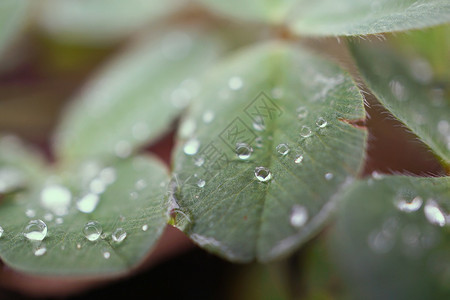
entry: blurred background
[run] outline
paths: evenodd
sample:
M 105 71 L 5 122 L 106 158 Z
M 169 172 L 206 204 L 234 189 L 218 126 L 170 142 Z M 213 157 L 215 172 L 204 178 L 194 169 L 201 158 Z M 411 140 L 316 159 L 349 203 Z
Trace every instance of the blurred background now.
M 150 1 L 131 0 L 91 1 L 27 1 L 2 0 L 0 4 L 0 25 L 8 17 L 15 20 L 2 34 L 0 41 L 0 133 L 15 134 L 34 145 L 45 155 L 49 164 L 55 161 L 50 148 L 52 132 L 59 122 L 63 109 L 89 82 L 102 66 L 112 61 L 135 40 L 154 34 L 168 26 L 190 24 L 211 29 L 229 40 L 231 51 L 257 40 L 272 38 L 286 38 L 284 28 L 263 26 L 258 22 L 246 23 L 239 20 L 220 16 L 200 3 L 180 0 Z M 182 298 L 186 299 L 331 299 L 346 295 L 346 291 L 335 272 L 326 250 L 327 230 L 292 256 L 282 261 L 269 265 L 240 265 L 227 262 L 196 247 L 176 229 L 169 228 L 154 253 L 134 274 L 113 281 L 65 282 L 50 278 L 37 278 L 17 273 L 2 264 L 0 278 L 0 299 L 24 299 L 35 296 L 80 298 L 147 297 L 162 299 Z M 366 164 L 361 176 L 366 176 L 374 172 L 443 175 L 444 171 L 428 149 L 382 108 L 371 95 L 366 94 L 368 120 L 357 125 L 367 126 L 370 134 Z M 301 41 L 316 52 L 332 58 L 359 78 L 343 42 L 333 38 L 305 39 Z M 168 164 L 177 122 L 173 123 L 165 135 L 144 149 L 156 154 Z M 401 45 L 408 36 L 400 34 L 396 36 L 387 35 L 387 41 L 377 40 L 373 42 Z M 8 10 L 7 5 L 14 6 L 7 17 L 1 13 Z M 412 49 L 398 46 L 399 50 L 409 54 Z

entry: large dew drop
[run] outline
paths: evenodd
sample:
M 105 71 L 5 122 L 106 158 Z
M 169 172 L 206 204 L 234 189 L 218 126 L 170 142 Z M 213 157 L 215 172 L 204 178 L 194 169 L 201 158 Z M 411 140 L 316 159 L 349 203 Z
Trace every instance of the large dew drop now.
M 183 150 L 186 155 L 195 155 L 198 151 L 200 146 L 200 142 L 196 139 L 195 138 L 188 140 L 184 146 Z
M 23 233 L 26 238 L 32 241 L 41 241 L 46 237 L 47 233 L 47 227 L 46 223 L 39 219 L 37 220 L 31 220 L 25 228 Z
M 102 226 L 96 221 L 88 221 L 90 222 L 86 223 L 83 229 L 83 233 L 88 240 L 91 241 L 96 241 L 101 236 L 102 232 Z
M 425 215 L 427 219 L 431 224 L 436 225 L 440 227 L 442 227 L 446 225 L 446 217 L 442 209 L 434 199 L 428 199 L 425 205 L 424 210 Z
M 252 147 L 249 145 L 245 143 L 237 143 L 236 146 L 236 150 L 235 150 L 237 155 L 241 160 L 245 160 L 249 159 L 253 151 Z
M 94 211 L 98 204 L 100 199 L 98 195 L 93 193 L 89 193 L 82 197 L 76 202 L 76 206 L 79 211 L 85 213 L 91 213 Z
M 126 231 L 122 228 L 118 228 L 113 232 L 112 237 L 113 241 L 117 243 L 121 243 L 127 236 L 127 235 Z
M 40 198 L 42 206 L 52 212 L 56 215 L 60 216 L 65 215 L 68 213 L 72 197 L 71 193 L 68 189 L 63 186 L 59 185 L 47 185 L 41 192 Z
M 307 209 L 303 206 L 299 205 L 294 205 L 291 212 L 290 217 L 290 224 L 295 228 L 299 228 L 301 227 L 307 222 L 308 218 L 308 213 Z
M 256 178 L 261 182 L 267 182 L 271 180 L 272 178 L 272 174 L 268 168 L 262 167 L 256 167 L 254 173 Z

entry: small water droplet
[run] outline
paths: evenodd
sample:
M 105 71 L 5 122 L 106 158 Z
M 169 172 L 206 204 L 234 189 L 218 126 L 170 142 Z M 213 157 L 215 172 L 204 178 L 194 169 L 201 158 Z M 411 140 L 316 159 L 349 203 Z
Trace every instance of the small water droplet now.
M 306 107 L 302 106 L 298 107 L 296 111 L 297 111 L 297 116 L 299 119 L 303 119 L 307 117 L 308 113 L 308 111 Z
M 34 249 L 34 255 L 36 256 L 40 256 L 44 255 L 47 251 L 46 247 L 44 246 L 40 246 Z
M 106 251 L 104 253 L 103 251 L 103 256 L 105 259 L 109 259 L 111 254 L 109 253 L 111 252 Z
M 327 173 L 324 175 L 325 179 L 329 181 L 330 180 L 334 177 L 333 173 L 327 172 L 329 173 Z
M 194 133 L 196 129 L 196 122 L 192 119 L 187 119 L 182 122 L 182 123 L 179 130 L 180 136 L 183 138 L 187 138 L 191 137 Z
M 290 151 L 289 146 L 287 144 L 281 143 L 283 144 L 279 144 L 276 148 L 277 152 L 281 155 L 283 156 L 287 155 Z
M 373 171 L 371 174 L 372 178 L 376 180 L 380 180 L 384 178 L 383 174 L 380 173 L 376 171 Z
M 188 140 L 184 146 L 183 150 L 186 155 L 195 155 L 198 151 L 200 146 L 200 142 L 196 139 L 195 138 Z
M 111 167 L 107 167 L 107 168 L 102 169 L 99 174 L 99 178 L 102 180 L 104 184 L 109 185 L 113 183 L 114 183 L 117 178 L 116 170 L 115 169 Z
M 233 77 L 231 77 L 228 82 L 228 85 L 231 90 L 238 90 L 242 88 L 243 86 L 243 81 L 241 77 L 235 76 Z
M 100 199 L 98 195 L 93 193 L 89 193 L 79 199 L 76 203 L 76 206 L 79 211 L 85 213 L 91 213 L 94 211 L 98 204 Z
M 328 123 L 323 117 L 319 117 L 316 121 L 316 125 L 320 128 L 325 128 L 328 124 Z
M 403 84 L 398 80 L 391 80 L 389 83 L 389 85 L 391 89 L 391 91 L 398 100 L 402 101 L 406 100 L 406 90 Z
M 264 131 L 266 128 L 264 120 L 261 116 L 256 116 L 253 121 L 252 125 L 255 130 L 260 131 Z
M 76 246 L 77 249 L 81 249 L 82 247 L 80 243 L 77 243 Z
M 122 158 L 126 158 L 130 156 L 132 151 L 132 149 L 131 145 L 128 141 L 122 140 L 124 141 L 120 141 L 115 145 L 114 150 L 115 153 L 117 157 Z
M 44 219 L 47 221 L 52 221 L 53 219 L 53 214 L 49 213 L 47 213 L 44 215 Z
M 311 137 L 312 133 L 311 129 L 307 126 L 302 126 L 300 130 L 300 135 L 305 138 Z
M 201 156 L 197 157 L 194 160 L 194 164 L 199 167 L 203 165 L 205 161 L 203 157 Z
M 130 192 L 130 198 L 133 200 L 137 200 L 139 196 L 139 194 L 137 192 L 133 191 L 134 192 Z
M 2 228 L 0 225 L 0 238 L 1 238 L 4 232 L 3 226 Z
M 62 186 L 58 185 L 46 185 L 41 192 L 40 197 L 41 203 L 44 207 L 52 212 L 56 215 L 60 216 L 65 215 L 68 213 L 71 200 L 72 196 L 70 191 L 66 188 Z
M 249 145 L 245 143 L 237 143 L 236 146 L 236 153 L 238 157 L 242 160 L 246 160 L 249 159 L 253 151 L 253 148 Z
M 422 205 L 423 201 L 421 197 L 419 196 L 412 195 L 411 193 L 407 192 L 401 192 L 400 194 L 395 197 L 394 202 L 395 206 L 401 211 L 409 213 L 412 212 L 419 210 Z
M 297 155 L 294 161 L 296 164 L 300 164 L 303 160 L 304 159 L 303 155 L 299 154 L 300 155 Z
M 214 120 L 215 116 L 214 112 L 210 110 L 208 110 L 204 112 L 202 116 L 202 119 L 204 123 L 208 124 L 212 122 Z
M 431 224 L 439 226 L 439 227 L 443 227 L 446 223 L 446 217 L 442 209 L 434 199 L 428 199 L 424 207 L 424 212 L 427 219 Z
M 308 219 L 308 213 L 307 209 L 303 206 L 299 205 L 294 205 L 291 212 L 290 219 L 290 223 L 293 227 L 298 228 L 302 227 L 307 221 Z
M 93 193 L 96 194 L 102 194 L 106 189 L 106 185 L 103 180 L 102 180 L 99 178 L 95 178 L 90 182 L 89 186 L 89 190 Z
M 127 236 L 127 235 L 126 231 L 122 228 L 118 228 L 113 232 L 112 237 L 113 241 L 117 243 L 121 243 Z
M 142 227 L 142 231 L 147 231 L 148 229 L 148 225 L 146 224 L 145 223 Z
M 204 181 L 206 180 L 200 179 L 199 179 L 197 183 L 197 186 L 201 188 L 203 188 L 204 187 L 206 182 Z
M 136 180 L 135 187 L 137 190 L 142 190 L 146 188 L 147 186 L 147 182 L 143 179 L 139 179 L 137 182 Z
M 90 221 L 86 223 L 83 229 L 83 232 L 86 238 L 90 241 L 94 241 L 98 240 L 98 239 L 102 233 L 102 226 L 96 221 Z
M 36 216 L 36 214 L 35 210 L 31 209 L 26 209 L 25 214 L 27 217 L 32 218 Z
M 59 217 L 55 219 L 55 223 L 59 225 L 62 224 L 63 224 L 64 221 L 63 218 Z
M 47 227 L 46 223 L 39 219 L 37 220 L 31 220 L 25 228 L 23 233 L 26 238 L 32 241 L 41 241 L 46 237 L 47 233 Z
M 262 167 L 256 167 L 254 173 L 257 179 L 261 182 L 267 182 L 271 180 L 272 178 L 272 174 L 268 168 Z
M 274 99 L 281 99 L 283 97 L 284 93 L 283 89 L 280 87 L 276 87 L 272 89 L 271 94 Z
M 144 141 L 149 138 L 151 132 L 150 128 L 148 124 L 144 122 L 141 122 L 134 124 L 132 128 L 132 134 L 135 139 L 140 141 Z

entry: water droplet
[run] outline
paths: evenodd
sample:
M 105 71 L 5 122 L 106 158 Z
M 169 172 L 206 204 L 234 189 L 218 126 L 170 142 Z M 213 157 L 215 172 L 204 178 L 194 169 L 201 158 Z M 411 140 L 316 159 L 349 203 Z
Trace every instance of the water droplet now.
M 319 117 L 316 121 L 316 125 L 320 128 L 323 128 L 327 126 L 328 124 L 328 123 L 323 117 Z
M 202 119 L 204 123 L 208 124 L 212 122 L 214 120 L 215 116 L 214 112 L 210 110 L 208 110 L 204 112 L 202 116 Z
M 104 233 L 101 234 L 100 237 L 102 240 L 106 239 L 108 235 L 108 234 L 104 232 Z
M 312 133 L 311 129 L 307 126 L 302 126 L 300 130 L 300 135 L 305 138 L 311 137 Z
M 264 119 L 260 116 L 258 116 L 254 118 L 252 125 L 255 130 L 260 131 L 264 131 L 266 128 L 264 121 Z
M 380 180 L 384 178 L 383 174 L 380 173 L 376 171 L 373 171 L 371 174 L 372 178 L 376 180 Z
M 49 213 L 47 213 L 44 215 L 44 219 L 47 221 L 52 221 L 53 219 L 53 214 Z
M 330 180 L 334 177 L 333 173 L 327 172 L 329 173 L 327 173 L 324 175 L 325 179 L 329 181 Z
M 281 99 L 283 97 L 284 93 L 283 89 L 280 87 L 276 87 L 272 89 L 271 94 L 274 99 Z
M 197 183 L 197 186 L 201 188 L 203 188 L 204 187 L 206 182 L 204 181 L 206 180 L 200 179 L 199 179 Z
M 404 191 L 395 197 L 394 202 L 395 206 L 401 211 L 409 213 L 409 212 L 413 212 L 419 210 L 422 205 L 423 201 L 421 197 L 412 195 L 410 192 L 406 192 Z
M 81 249 L 81 247 L 82 247 L 80 243 L 77 243 L 76 246 L 77 249 Z
M 90 241 L 94 241 L 98 240 L 98 239 L 102 233 L 102 226 L 96 221 L 90 221 L 86 223 L 83 229 L 83 232 L 86 238 Z
M 47 225 L 42 220 L 38 219 L 39 220 L 31 220 L 25 228 L 23 233 L 26 238 L 32 241 L 41 241 L 46 237 L 47 233 Z
M 183 150 L 186 155 L 195 155 L 198 151 L 200 146 L 200 142 L 196 139 L 195 138 L 188 140 L 184 146 Z
M 262 167 L 256 167 L 254 173 L 257 179 L 262 182 L 267 182 L 271 180 L 272 178 L 272 174 L 268 168 Z
M 34 249 L 34 255 L 36 256 L 40 256 L 44 255 L 47 251 L 46 247 L 44 246 L 40 246 Z
M 146 188 L 147 186 L 147 182 L 143 179 L 139 179 L 137 182 L 136 180 L 135 187 L 137 190 L 142 190 Z
M 378 254 L 383 254 L 388 252 L 393 248 L 394 244 L 394 240 L 393 235 L 383 230 L 379 231 L 375 230 L 370 233 L 368 239 L 368 244 L 369 246 L 372 250 L 373 251 Z
M 255 140 L 255 147 L 260 148 L 263 146 L 263 138 L 261 137 L 257 137 Z
M 203 165 L 205 161 L 203 157 L 201 156 L 197 157 L 194 160 L 194 164 L 199 167 Z
M 3 167 L 1 168 L 0 169 L 0 194 L 5 193 L 7 193 L 15 190 L 19 188 L 24 185 L 26 180 L 24 174 L 19 170 L 14 168 L 8 167 Z
M 96 178 L 92 180 L 89 185 L 89 189 L 92 193 L 97 194 L 102 194 L 106 189 L 106 185 L 103 180 L 100 179 L 100 178 Z
M 104 184 L 109 185 L 113 183 L 114 183 L 117 178 L 116 170 L 115 169 L 111 167 L 107 167 L 107 168 L 102 169 L 99 174 L 99 178 L 102 180 Z
M 146 224 L 145 223 L 142 227 L 142 231 L 147 231 L 148 229 L 148 225 Z
M 52 212 L 56 215 L 60 216 L 65 215 L 68 213 L 71 200 L 72 196 L 70 191 L 66 188 L 62 186 L 58 185 L 48 185 L 42 190 L 40 195 L 41 203 L 44 207 Z
M 288 154 L 290 150 L 288 145 L 283 143 L 284 144 L 279 144 L 276 148 L 277 152 L 281 155 L 284 156 Z
M 298 228 L 302 227 L 307 221 L 308 219 L 308 213 L 307 209 L 303 206 L 299 205 L 294 205 L 291 212 L 290 219 L 290 223 L 293 227 Z
M 31 209 L 26 209 L 25 214 L 27 217 L 32 218 L 36 216 L 36 214 L 35 210 Z
M 231 90 L 238 90 L 242 88 L 243 86 L 243 81 L 241 77 L 235 76 L 233 77 L 231 77 L 228 82 L 228 85 Z
M 59 217 L 55 219 L 55 223 L 59 225 L 62 224 L 63 224 L 64 220 L 63 218 Z
M 118 228 L 113 232 L 112 237 L 112 238 L 114 242 L 121 243 L 127 236 L 127 235 L 126 231 L 122 228 Z
M 139 196 L 139 194 L 137 192 L 133 191 L 134 192 L 130 192 L 130 198 L 133 200 L 137 200 Z
M 148 124 L 144 122 L 140 122 L 135 124 L 134 124 L 132 128 L 132 134 L 135 139 L 140 141 L 144 141 L 149 138 L 151 132 Z
M 303 155 L 299 154 L 300 155 L 297 155 L 294 161 L 296 164 L 300 164 L 303 160 L 304 159 Z
M 105 259 L 109 259 L 110 257 L 110 252 L 106 251 L 104 253 L 103 251 L 103 256 Z
M 91 213 L 94 211 L 98 204 L 100 199 L 98 195 L 93 193 L 89 193 L 79 199 L 76 203 L 76 206 L 79 211 L 85 213 Z
M 132 149 L 131 144 L 127 141 L 123 141 L 119 141 L 116 145 L 115 144 L 114 151 L 117 157 L 122 158 L 126 158 L 130 156 L 132 151 Z
M 0 238 L 1 238 L 4 232 L 3 226 L 2 228 L 0 225 Z
M 402 101 L 406 100 L 406 90 L 404 86 L 400 81 L 396 80 L 391 80 L 389 83 L 390 89 L 391 87 L 391 91 L 398 100 Z
M 424 212 L 427 219 L 431 224 L 439 226 L 439 227 L 443 227 L 446 223 L 446 217 L 442 209 L 434 199 L 428 199 L 426 202 L 424 209 Z
M 307 117 L 308 113 L 308 111 L 306 107 L 302 106 L 298 107 L 296 111 L 297 111 L 297 116 L 299 119 L 303 119 Z
M 183 122 L 182 123 L 179 130 L 181 138 L 187 138 L 191 137 L 194 133 L 196 129 L 196 122 L 192 119 L 188 119 Z
M 246 160 L 246 159 L 250 158 L 251 155 L 253 151 L 253 148 L 249 145 L 245 143 L 237 143 L 236 146 L 236 153 L 238 157 L 242 160 Z

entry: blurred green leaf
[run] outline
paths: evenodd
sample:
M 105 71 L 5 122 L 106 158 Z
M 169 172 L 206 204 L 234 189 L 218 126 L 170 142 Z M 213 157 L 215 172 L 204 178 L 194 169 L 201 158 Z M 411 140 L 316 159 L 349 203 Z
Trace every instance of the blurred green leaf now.
M 177 214 L 175 223 L 182 229 L 199 245 L 230 260 L 246 262 L 256 258 L 261 261 L 268 261 L 291 251 L 317 232 L 326 221 L 335 204 L 335 196 L 358 172 L 362 162 L 365 145 L 366 132 L 341 121 L 364 118 L 363 100 L 351 77 L 333 63 L 317 57 L 298 47 L 276 42 L 254 47 L 234 55 L 211 71 L 204 83 L 205 88 L 193 104 L 180 127 L 177 145 L 174 156 L 174 181 L 172 185 L 172 208 Z M 245 160 L 246 153 L 250 146 L 253 150 L 251 156 Z M 267 182 L 262 182 L 254 176 L 258 173 Z M 266 173 L 257 167 L 268 168 L 272 175 Z M 236 146 L 241 155 L 241 159 L 236 156 Z
M 292 10 L 288 23 L 291 28 L 297 33 L 305 35 L 326 36 L 330 36 L 343 35 L 347 36 L 371 34 L 424 28 L 450 22 L 450 2 L 446 0 L 347 0 L 343 1 L 327 0 L 299 0 L 296 9 Z
M 30 187 L 35 185 L 47 172 L 43 170 L 44 162 L 43 158 L 38 154 L 37 150 L 30 147 L 25 146 L 19 138 L 11 135 L 4 135 L 0 134 L 0 195 L 17 191 L 19 189 Z
M 218 0 L 198 0 L 210 8 L 218 14 L 237 18 L 243 20 L 276 23 L 282 23 L 287 13 L 296 1 L 297 0 L 230 0 L 226 1 Z
M 156 37 L 140 40 L 106 66 L 84 89 L 73 101 L 62 118 L 62 123 L 56 133 L 55 146 L 59 157 L 68 160 L 100 156 L 114 156 L 125 157 L 129 155 L 137 148 L 149 143 L 169 130 L 171 123 L 196 95 L 200 87 L 197 76 L 217 60 L 224 50 L 223 45 L 219 39 L 202 31 L 191 28 L 177 28 L 160 34 Z
M 450 102 L 448 97 L 450 88 L 450 78 L 435 81 L 432 69 L 426 60 L 413 59 L 409 60 L 403 58 L 387 47 L 378 46 L 371 43 L 352 42 L 350 46 L 360 72 L 367 85 L 380 102 L 397 118 L 402 122 L 415 134 L 430 147 L 433 152 L 441 159 L 446 166 L 450 166 Z M 445 61 L 447 57 L 441 57 Z
M 13 40 L 14 36 L 18 34 L 21 30 L 25 24 L 27 13 L 27 9 L 30 3 L 28 0 L 2 0 L 0 3 L 0 53 L 1 55 L 5 47 Z
M 449 222 L 450 200 L 450 178 L 419 178 L 399 176 L 391 176 L 379 181 L 370 180 L 358 182 L 344 194 L 342 206 L 339 211 L 337 225 L 334 235 L 334 248 L 336 252 L 336 260 L 341 267 L 341 276 L 347 281 L 349 288 L 354 291 L 357 299 L 448 299 L 450 295 L 450 239 Z
M 94 0 L 84 1 L 62 0 L 46 0 L 41 3 L 41 7 L 38 17 L 38 22 L 41 28 L 51 35 L 60 40 L 75 43 L 83 43 L 97 45 L 110 44 L 118 41 L 128 36 L 140 28 L 159 18 L 176 10 L 186 2 L 183 0 L 166 0 L 162 1 L 156 0 Z
M 146 256 L 161 234 L 167 223 L 166 202 L 167 170 L 161 163 L 150 157 L 135 157 L 97 170 L 100 165 L 95 162 L 88 162 L 82 166 L 76 176 L 71 175 L 63 177 L 53 176 L 48 178 L 45 184 L 33 189 L 6 197 L 0 207 L 0 225 L 4 230 L 0 242 L 0 256 L 5 263 L 15 269 L 31 273 L 50 275 L 88 275 L 123 273 L 134 267 Z M 42 219 L 48 227 L 48 233 L 42 242 L 29 240 L 24 236 L 25 228 L 29 221 Z M 89 220 L 98 221 L 104 235 L 93 241 L 87 239 L 82 229 Z M 116 231 L 116 241 L 121 238 L 117 231 L 120 227 L 127 235 L 122 242 L 115 241 L 113 236 Z M 98 196 L 98 206 L 92 212 L 88 213 Z

